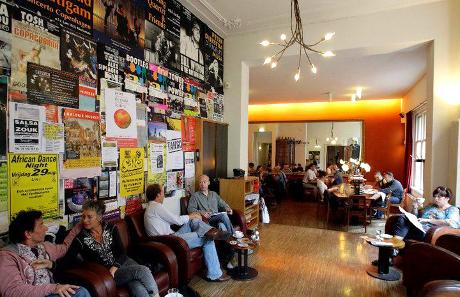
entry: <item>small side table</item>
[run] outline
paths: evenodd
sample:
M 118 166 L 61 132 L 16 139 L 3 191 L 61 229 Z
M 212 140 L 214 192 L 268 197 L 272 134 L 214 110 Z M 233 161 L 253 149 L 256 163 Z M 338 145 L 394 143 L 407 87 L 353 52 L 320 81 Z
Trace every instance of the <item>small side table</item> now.
M 242 247 L 237 244 L 232 245 L 230 243 L 231 240 L 238 241 L 232 237 L 228 242 L 234 250 L 235 249 L 238 255 L 238 266 L 233 269 L 229 274 L 231 275 L 233 279 L 238 280 L 246 281 L 251 280 L 257 277 L 258 271 L 254 268 L 248 266 L 248 250 L 254 250 L 256 246 L 252 241 L 249 242 L 247 247 Z
M 382 245 L 374 244 L 370 241 L 366 241 L 371 245 L 379 248 L 379 252 L 378 263 L 377 267 L 371 266 L 366 272 L 371 276 L 380 279 L 390 281 L 396 281 L 401 278 L 401 274 L 395 269 L 390 267 L 390 258 L 394 249 L 402 249 L 405 245 L 404 241 L 394 237 L 390 239 L 384 239 L 383 242 L 390 243 L 393 245 Z

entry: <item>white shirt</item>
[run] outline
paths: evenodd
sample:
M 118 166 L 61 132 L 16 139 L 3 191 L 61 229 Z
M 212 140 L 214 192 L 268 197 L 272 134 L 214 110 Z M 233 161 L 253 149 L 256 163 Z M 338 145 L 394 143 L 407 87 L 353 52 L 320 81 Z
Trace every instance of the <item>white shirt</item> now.
M 310 182 L 315 180 L 316 179 L 316 175 L 314 171 L 310 169 L 309 168 L 306 172 L 305 179 L 304 177 L 304 182 Z
M 189 221 L 189 215 L 178 216 L 174 214 L 169 211 L 160 203 L 154 201 L 150 201 L 144 215 L 144 224 L 146 232 L 148 236 L 165 235 L 173 234 L 174 232 L 170 226 L 173 225 L 183 225 Z
M 318 179 L 317 182 L 317 186 L 318 188 L 322 199 L 324 199 L 324 193 L 327 189 L 327 185 L 320 179 Z

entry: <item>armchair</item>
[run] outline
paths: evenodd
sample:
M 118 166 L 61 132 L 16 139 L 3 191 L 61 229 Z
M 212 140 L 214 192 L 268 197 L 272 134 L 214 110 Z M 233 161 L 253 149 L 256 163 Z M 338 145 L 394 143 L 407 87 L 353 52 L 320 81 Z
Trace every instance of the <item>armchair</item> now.
M 432 281 L 426 284 L 425 285 L 422 290 L 418 297 L 454 297 L 460 295 L 460 281 L 444 280 L 439 280 L 435 281 Z

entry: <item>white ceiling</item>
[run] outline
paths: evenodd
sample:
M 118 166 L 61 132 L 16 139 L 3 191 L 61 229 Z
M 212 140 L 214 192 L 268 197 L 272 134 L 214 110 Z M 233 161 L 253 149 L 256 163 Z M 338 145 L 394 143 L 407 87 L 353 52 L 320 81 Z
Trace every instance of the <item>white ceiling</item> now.
M 294 79 L 294 75 L 297 69 L 298 61 L 297 56 L 287 56 L 282 58 L 277 67 L 273 70 L 267 65 L 254 66 L 250 68 L 250 104 L 286 103 L 316 101 L 329 101 L 329 91 L 334 101 L 341 100 L 349 100 L 356 87 L 363 87 L 363 99 L 401 98 L 426 72 L 427 60 L 427 44 L 423 44 L 400 50 L 378 54 L 368 54 L 368 50 L 360 49 L 339 51 L 335 57 L 327 59 L 320 56 L 313 56 L 314 62 L 319 72 L 314 76 L 305 63 L 301 71 L 301 78 L 297 83 Z
M 236 34 L 264 29 L 284 27 L 289 24 L 290 16 L 290 0 L 284 0 L 180 0 L 183 4 L 207 23 L 215 30 L 223 35 Z M 440 1 L 444 0 L 299 0 L 299 4 L 304 25 L 310 23 L 316 23 L 370 14 L 383 11 Z M 236 20 L 242 24 L 239 28 L 230 28 L 225 25 L 231 23 Z

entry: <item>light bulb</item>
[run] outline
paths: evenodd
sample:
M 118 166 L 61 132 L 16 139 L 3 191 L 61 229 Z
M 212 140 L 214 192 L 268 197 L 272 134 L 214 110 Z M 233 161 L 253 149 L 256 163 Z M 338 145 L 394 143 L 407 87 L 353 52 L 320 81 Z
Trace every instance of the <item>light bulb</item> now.
M 272 69 L 276 67 L 277 66 L 277 62 L 275 61 L 271 63 L 271 67 Z
M 330 138 L 328 137 L 327 136 L 326 141 L 329 142 Z
M 271 57 L 267 57 L 264 62 L 264 66 L 265 64 L 269 64 L 272 60 L 272 58 Z
M 336 144 L 336 140 L 332 140 L 331 143 L 331 144 L 335 145 Z
M 356 97 L 360 99 L 361 99 L 362 95 L 362 87 L 358 87 L 356 90 Z
M 328 32 L 326 35 L 325 33 L 324 40 L 331 40 L 332 38 L 335 34 L 335 32 Z
M 356 100 L 356 94 L 352 94 L 351 99 L 352 102 L 355 102 Z
M 260 42 L 260 46 L 261 45 L 265 47 L 271 44 L 270 43 L 268 40 L 263 40 L 265 41 Z
M 312 73 L 316 74 L 317 73 L 317 69 L 315 65 L 312 65 L 311 70 Z
M 287 37 L 286 34 L 282 33 L 284 34 L 281 34 L 280 38 L 282 41 L 286 40 Z
M 332 57 L 336 55 L 331 51 L 329 50 L 327 51 L 322 54 L 324 58 L 325 57 Z
M 298 69 L 298 70 L 294 77 L 295 81 L 298 81 L 300 77 L 300 69 Z

